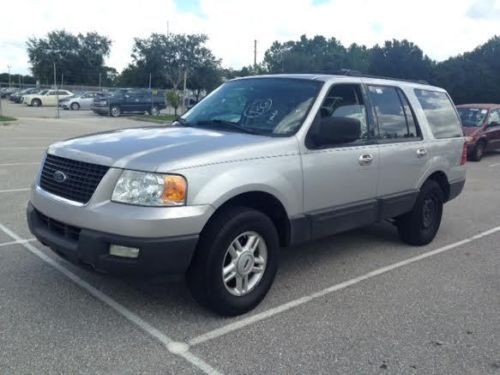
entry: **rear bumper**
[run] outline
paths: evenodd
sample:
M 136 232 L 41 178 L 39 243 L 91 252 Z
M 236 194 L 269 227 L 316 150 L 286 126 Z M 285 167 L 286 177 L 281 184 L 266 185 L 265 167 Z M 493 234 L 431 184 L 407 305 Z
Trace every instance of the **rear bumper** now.
M 198 235 L 177 236 L 158 238 L 141 238 L 124 236 L 71 226 L 48 217 L 36 209 L 30 202 L 27 208 L 27 217 L 30 230 L 39 241 L 73 263 L 80 265 L 89 265 L 97 271 L 117 275 L 144 276 L 175 275 L 184 273 L 189 266 L 198 241 Z M 134 259 L 113 256 L 109 254 L 109 248 L 111 244 L 136 248 L 140 249 L 139 256 Z

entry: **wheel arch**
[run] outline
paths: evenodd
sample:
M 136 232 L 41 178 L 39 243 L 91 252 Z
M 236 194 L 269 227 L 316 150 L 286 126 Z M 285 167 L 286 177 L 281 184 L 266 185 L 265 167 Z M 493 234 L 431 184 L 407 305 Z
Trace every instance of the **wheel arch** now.
M 435 171 L 426 178 L 424 182 L 429 181 L 427 180 L 432 180 L 439 184 L 443 192 L 445 200 L 445 202 L 449 200 L 450 194 L 450 185 L 449 180 L 447 176 L 443 171 L 439 170 Z

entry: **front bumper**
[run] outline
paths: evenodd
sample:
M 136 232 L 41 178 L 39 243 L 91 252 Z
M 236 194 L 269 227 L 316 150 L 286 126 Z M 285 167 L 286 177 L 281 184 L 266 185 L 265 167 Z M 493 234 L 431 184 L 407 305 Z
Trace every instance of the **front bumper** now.
M 117 275 L 145 276 L 170 275 L 182 274 L 186 271 L 190 263 L 198 241 L 198 235 L 191 235 L 154 238 L 141 238 L 112 234 L 68 225 L 47 216 L 37 210 L 30 201 L 27 208 L 28 225 L 31 231 L 39 241 L 73 263 L 81 265 L 89 265 L 97 271 Z M 139 256 L 134 259 L 118 257 L 109 254 L 109 248 L 111 244 L 136 248 L 140 249 Z

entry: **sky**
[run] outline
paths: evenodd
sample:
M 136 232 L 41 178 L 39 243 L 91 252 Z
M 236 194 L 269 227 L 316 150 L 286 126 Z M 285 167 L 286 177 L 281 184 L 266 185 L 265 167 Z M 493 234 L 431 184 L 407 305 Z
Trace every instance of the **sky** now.
M 319 34 L 339 39 L 346 46 L 352 43 L 364 44 L 370 47 L 390 39 L 408 39 L 421 47 L 431 58 L 440 61 L 454 55 L 468 51 L 485 42 L 495 34 L 500 35 L 500 0 L 268 0 L 144 0 L 140 1 L 118 0 L 25 0 L 21 1 L 2 1 L 0 11 L 0 72 L 7 71 L 9 65 L 11 73 L 29 74 L 29 64 L 24 43 L 31 37 L 42 37 L 54 29 L 64 29 L 75 34 L 95 31 L 109 37 L 113 42 L 111 55 L 105 63 L 121 71 L 130 61 L 134 37 L 148 37 L 152 32 L 203 33 L 209 36 L 208 45 L 226 67 L 239 68 L 253 63 L 253 41 L 258 40 L 257 59 L 261 61 L 265 51 L 274 40 L 283 41 L 298 39 L 303 33 L 309 37 Z

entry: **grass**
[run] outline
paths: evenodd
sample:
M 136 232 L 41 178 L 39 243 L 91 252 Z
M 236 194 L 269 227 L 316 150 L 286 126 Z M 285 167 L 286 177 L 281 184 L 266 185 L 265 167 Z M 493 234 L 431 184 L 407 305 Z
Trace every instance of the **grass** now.
M 17 119 L 13 117 L 5 116 L 1 116 L 0 114 L 0 123 L 6 125 L 7 125 L 8 122 L 16 121 Z
M 173 122 L 175 120 L 176 116 L 172 115 L 160 115 L 156 116 L 150 115 L 139 115 L 131 117 L 136 120 L 143 121 L 152 122 L 162 124 Z

